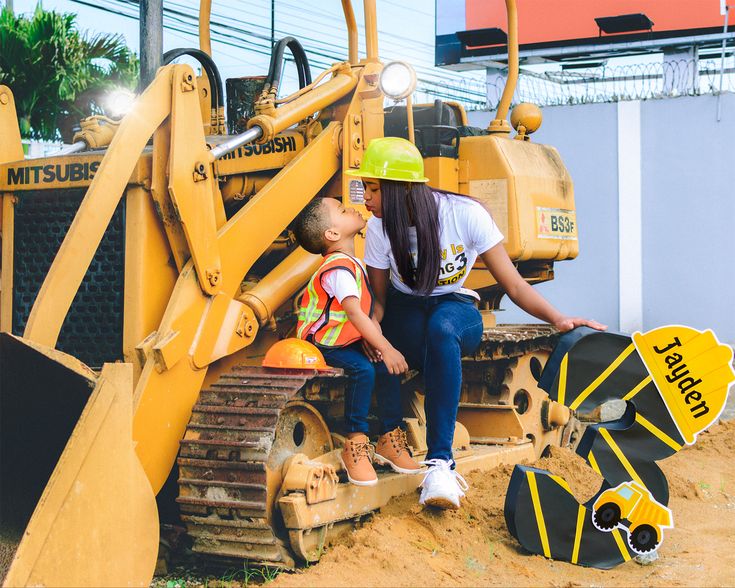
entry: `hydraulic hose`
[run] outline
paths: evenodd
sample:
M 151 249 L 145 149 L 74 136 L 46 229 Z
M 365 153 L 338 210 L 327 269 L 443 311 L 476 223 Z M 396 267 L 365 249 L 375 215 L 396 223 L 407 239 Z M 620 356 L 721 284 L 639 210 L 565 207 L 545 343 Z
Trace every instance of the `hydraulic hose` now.
M 497 110 L 495 118 L 489 125 L 488 130 L 492 132 L 509 133 L 510 127 L 507 122 L 508 111 L 516 89 L 519 73 L 518 23 L 518 18 L 516 0 L 505 0 L 508 23 L 508 75 L 502 95 Z
M 279 40 L 274 47 L 271 56 L 270 64 L 265 86 L 266 90 L 279 87 L 282 79 L 283 63 L 283 59 L 286 47 L 288 47 L 293 55 L 298 74 L 300 89 L 310 84 L 312 80 L 310 68 L 307 56 L 302 46 L 298 40 L 291 36 L 287 36 Z
M 163 64 L 166 65 L 178 58 L 185 55 L 192 57 L 200 63 L 206 74 L 211 86 L 213 108 L 220 108 L 224 107 L 224 92 L 221 77 L 218 68 L 210 56 L 203 51 L 193 48 L 181 48 L 167 51 L 163 56 Z

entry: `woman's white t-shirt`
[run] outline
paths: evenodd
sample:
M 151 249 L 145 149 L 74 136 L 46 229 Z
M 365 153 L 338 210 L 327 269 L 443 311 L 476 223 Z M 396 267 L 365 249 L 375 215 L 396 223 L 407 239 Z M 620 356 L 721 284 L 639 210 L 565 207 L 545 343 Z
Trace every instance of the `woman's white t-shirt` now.
M 439 214 L 441 262 L 437 285 L 430 295 L 434 296 L 457 292 L 478 296 L 473 291 L 461 288 L 478 255 L 487 251 L 502 241 L 504 237 L 488 212 L 477 202 L 468 197 L 434 192 Z M 364 260 L 366 265 L 379 269 L 390 269 L 391 284 L 402 293 L 415 294 L 401 279 L 388 237 L 383 230 L 382 219 L 372 216 L 367 222 L 366 243 Z M 417 259 L 417 240 L 415 227 L 409 227 L 410 252 L 415 264 Z

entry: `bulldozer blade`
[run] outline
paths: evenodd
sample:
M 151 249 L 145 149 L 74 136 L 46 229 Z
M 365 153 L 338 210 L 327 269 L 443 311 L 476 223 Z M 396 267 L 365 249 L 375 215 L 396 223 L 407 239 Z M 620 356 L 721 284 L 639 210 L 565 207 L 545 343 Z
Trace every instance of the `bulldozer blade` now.
M 154 493 L 136 456 L 132 439 L 133 393 L 133 373 L 131 364 L 106 364 L 99 375 L 71 356 L 3 332 L 0 336 L 0 524 L 4 529 L 27 525 L 3 586 L 148 586 L 153 576 L 158 550 L 158 516 Z

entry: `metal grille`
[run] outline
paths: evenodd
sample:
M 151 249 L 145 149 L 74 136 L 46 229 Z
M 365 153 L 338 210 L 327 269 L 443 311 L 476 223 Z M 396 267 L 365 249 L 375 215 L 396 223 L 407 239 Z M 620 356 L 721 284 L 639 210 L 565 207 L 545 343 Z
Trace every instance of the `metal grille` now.
M 117 208 L 77 293 L 62 327 L 56 348 L 78 358 L 91 367 L 99 367 L 105 362 L 122 359 L 123 300 L 124 276 L 124 198 Z M 84 196 L 85 189 L 59 191 L 34 191 L 17 193 L 18 200 L 15 207 L 14 266 L 13 289 L 13 333 L 22 335 L 31 309 L 45 277 Z

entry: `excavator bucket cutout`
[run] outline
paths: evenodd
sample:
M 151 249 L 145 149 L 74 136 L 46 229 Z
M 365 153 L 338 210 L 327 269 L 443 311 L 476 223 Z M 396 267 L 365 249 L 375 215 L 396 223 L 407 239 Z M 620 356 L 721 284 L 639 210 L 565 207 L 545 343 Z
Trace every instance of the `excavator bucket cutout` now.
M 669 490 L 666 476 L 656 463 L 695 443 L 697 435 L 716 422 L 724 407 L 735 376 L 732 365 L 733 353 L 729 347 L 720 343 L 712 330 L 701 331 L 682 325 L 670 325 L 630 336 L 581 328 L 562 336 L 539 380 L 539 386 L 554 400 L 574 410 L 589 411 L 609 400 L 625 400 L 626 412 L 617 420 L 598 423 L 587 428 L 576 450 L 604 480 L 599 492 L 585 504 L 578 503 L 566 480 L 547 471 L 523 465 L 515 466 L 506 495 L 505 518 L 510 533 L 530 552 L 584 566 L 608 569 L 659 548 L 664 537 L 664 530 L 672 528 L 674 518 L 669 506 Z
M 123 586 L 148 585 L 153 575 L 158 547 L 158 517 L 154 494 L 135 453 L 132 438 L 133 392 L 133 373 L 130 364 L 106 364 L 99 375 L 71 356 L 6 333 L 0 333 L 0 524 L 5 528 L 25 530 L 2 586 Z

